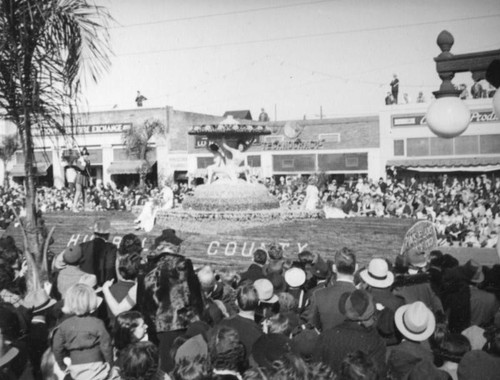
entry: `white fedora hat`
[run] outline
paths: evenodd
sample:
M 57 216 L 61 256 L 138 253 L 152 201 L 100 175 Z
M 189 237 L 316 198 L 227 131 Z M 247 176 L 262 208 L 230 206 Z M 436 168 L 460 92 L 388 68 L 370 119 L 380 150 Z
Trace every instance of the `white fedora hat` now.
M 396 326 L 401 333 L 408 339 L 419 342 L 428 339 L 434 332 L 436 324 L 434 315 L 431 310 L 428 309 L 424 303 L 420 301 L 413 302 L 414 303 L 402 306 L 397 309 L 394 317 Z
M 370 261 L 368 268 L 361 271 L 360 275 L 364 282 L 373 287 L 378 288 L 386 288 L 392 285 L 394 281 L 394 274 L 390 271 L 387 263 L 385 259 L 379 258 L 375 258 Z

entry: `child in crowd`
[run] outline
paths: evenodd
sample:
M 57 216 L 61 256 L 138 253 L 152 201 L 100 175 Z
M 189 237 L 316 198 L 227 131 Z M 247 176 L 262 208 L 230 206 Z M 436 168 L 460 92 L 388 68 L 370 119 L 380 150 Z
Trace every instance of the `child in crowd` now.
M 107 379 L 110 372 L 111 365 L 113 361 L 112 348 L 109 335 L 103 322 L 99 319 L 91 315 L 98 308 L 98 299 L 93 289 L 87 285 L 81 284 L 75 284 L 67 290 L 64 302 L 63 313 L 70 315 L 55 330 L 52 346 L 56 362 L 62 370 L 68 370 L 73 380 L 86 380 L 90 379 L 99 380 Z M 67 356 L 71 359 L 71 363 L 68 367 L 64 360 Z

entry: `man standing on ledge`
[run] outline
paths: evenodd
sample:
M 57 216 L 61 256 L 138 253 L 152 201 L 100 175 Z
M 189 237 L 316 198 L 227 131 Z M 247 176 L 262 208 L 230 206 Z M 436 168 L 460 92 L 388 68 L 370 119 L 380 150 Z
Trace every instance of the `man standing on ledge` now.
M 137 91 L 137 95 L 135 101 L 138 107 L 142 107 L 143 105 L 143 101 L 147 100 L 148 99 L 139 92 L 141 91 Z
M 266 113 L 264 108 L 262 108 L 259 117 L 258 121 L 261 122 L 267 122 L 269 121 L 269 117 L 267 113 Z
M 398 104 L 398 100 L 399 84 L 399 79 L 398 79 L 396 74 L 394 74 L 393 77 L 394 78 L 390 83 L 391 88 L 391 92 L 393 96 L 394 100 L 394 104 Z

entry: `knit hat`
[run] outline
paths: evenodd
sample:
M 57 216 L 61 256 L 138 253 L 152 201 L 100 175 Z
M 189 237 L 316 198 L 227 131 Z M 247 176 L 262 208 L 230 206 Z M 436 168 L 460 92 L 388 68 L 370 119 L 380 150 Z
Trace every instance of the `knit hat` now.
M 422 301 L 416 301 L 416 302 L 399 307 L 396 311 L 394 316 L 396 325 L 399 331 L 408 339 L 419 342 L 428 339 L 434 332 L 436 325 L 434 314 L 427 307 Z
M 371 320 L 375 312 L 375 305 L 371 294 L 364 290 L 357 289 L 350 293 L 348 292 L 341 295 L 339 302 L 339 309 L 350 321 L 363 322 Z
M 259 299 L 260 302 L 270 303 L 274 303 L 278 301 L 278 296 L 274 294 L 274 289 L 272 284 L 268 279 L 262 278 L 264 279 L 259 279 L 254 282 L 254 286 L 257 292 Z
M 83 257 L 83 253 L 81 248 L 80 245 L 76 245 L 66 248 L 63 254 L 63 259 L 66 264 L 71 265 L 76 265 L 81 261 Z
M 360 272 L 360 276 L 364 282 L 373 287 L 378 288 L 387 288 L 393 284 L 394 280 L 394 274 L 390 271 L 387 263 L 385 259 L 379 258 L 375 258 L 370 261 L 368 268 Z

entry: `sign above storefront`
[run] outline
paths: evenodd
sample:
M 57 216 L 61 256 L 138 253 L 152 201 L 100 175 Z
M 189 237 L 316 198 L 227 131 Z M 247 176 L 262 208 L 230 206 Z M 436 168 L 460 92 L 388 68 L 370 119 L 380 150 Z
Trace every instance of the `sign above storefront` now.
M 400 127 L 415 126 L 426 125 L 426 114 L 421 114 L 419 115 L 400 115 L 392 117 L 392 127 Z M 493 110 L 481 110 L 477 111 L 472 111 L 471 116 L 470 123 L 486 123 L 498 121 L 498 117 L 496 115 Z
M 298 139 L 294 140 L 284 141 L 280 141 L 262 142 L 262 148 L 264 151 L 295 150 L 315 150 L 322 149 L 323 147 L 324 140 L 303 140 Z
M 66 134 L 75 134 L 75 135 L 111 133 L 121 133 L 129 129 L 132 125 L 132 123 L 108 123 L 104 124 L 82 125 L 76 126 L 72 128 L 68 126 L 65 126 Z M 35 135 L 53 135 L 54 129 L 50 129 L 43 127 L 45 128 L 35 128 L 33 131 Z

